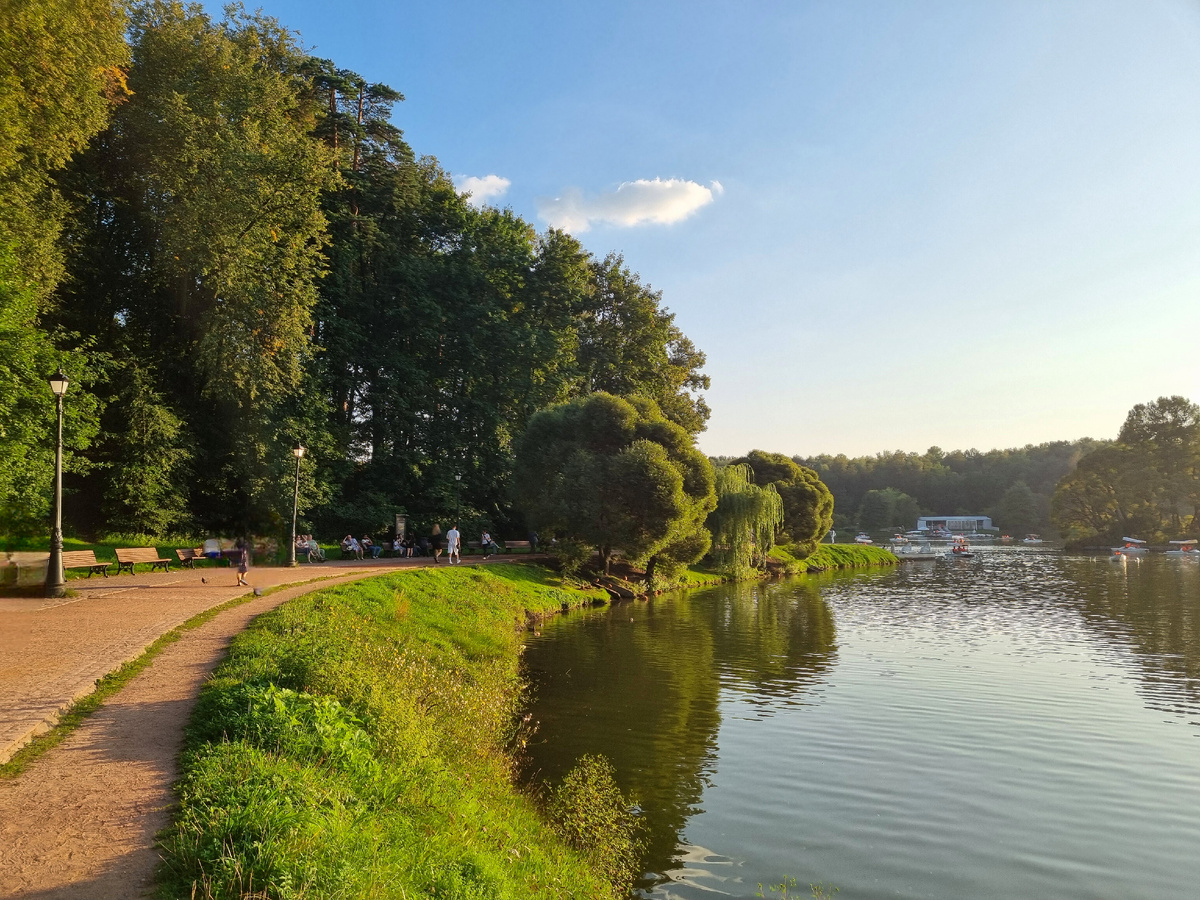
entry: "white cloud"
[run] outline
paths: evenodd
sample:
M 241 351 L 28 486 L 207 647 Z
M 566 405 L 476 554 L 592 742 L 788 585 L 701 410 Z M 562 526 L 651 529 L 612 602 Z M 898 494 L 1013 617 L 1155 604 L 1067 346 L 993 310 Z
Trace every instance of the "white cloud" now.
M 538 215 L 551 226 L 575 233 L 587 231 L 594 223 L 604 223 L 621 227 L 630 227 L 646 223 L 669 224 L 683 220 L 700 208 L 707 205 L 725 189 L 718 181 L 712 181 L 710 188 L 687 179 L 642 179 L 620 184 L 615 191 L 588 199 L 576 188 L 567 189 L 560 197 L 538 201 Z
M 509 179 L 494 174 L 490 174 L 482 177 L 474 176 L 454 176 L 454 183 L 459 192 L 470 194 L 469 202 L 476 207 L 480 207 L 504 195 L 511 184 Z

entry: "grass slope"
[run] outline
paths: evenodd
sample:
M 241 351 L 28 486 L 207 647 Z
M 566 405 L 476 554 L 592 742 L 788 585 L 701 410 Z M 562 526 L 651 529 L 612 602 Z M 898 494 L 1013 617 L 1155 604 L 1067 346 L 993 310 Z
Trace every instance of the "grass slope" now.
M 865 568 L 897 564 L 898 558 L 889 550 L 878 547 L 856 544 L 820 544 L 811 555 L 801 558 L 793 554 L 788 546 L 777 546 L 771 549 L 770 557 L 781 563 L 786 574 L 801 574 L 838 569 Z
M 498 566 L 406 571 L 303 596 L 262 617 L 238 639 L 201 696 L 187 736 L 177 821 L 164 836 L 163 895 L 176 897 L 371 898 L 469 898 L 612 897 L 614 892 L 596 868 L 562 842 L 528 798 L 513 788 L 510 748 L 518 739 L 520 625 L 529 618 L 600 598 L 598 593 L 564 588 L 541 568 Z

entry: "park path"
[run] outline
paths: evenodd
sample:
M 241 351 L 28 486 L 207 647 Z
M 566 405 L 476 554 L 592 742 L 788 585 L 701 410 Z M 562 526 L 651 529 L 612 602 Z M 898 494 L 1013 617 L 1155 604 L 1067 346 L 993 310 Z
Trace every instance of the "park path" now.
M 0 898 L 31 900 L 118 900 L 145 895 L 159 859 L 153 838 L 169 821 L 183 730 L 203 682 L 222 659 L 231 639 L 258 615 L 304 593 L 392 570 L 429 564 L 427 560 L 382 560 L 287 569 L 252 569 L 251 587 L 261 589 L 306 579 L 320 578 L 283 588 L 224 611 L 165 648 L 152 663 L 65 740 L 15 778 L 0 780 Z M 69 583 L 79 596 L 66 600 L 0 599 L 0 724 L 4 738 L 19 746 L 75 698 L 90 691 L 95 680 L 140 653 L 159 636 L 203 611 L 249 592 L 234 585 L 236 574 L 224 568 Z

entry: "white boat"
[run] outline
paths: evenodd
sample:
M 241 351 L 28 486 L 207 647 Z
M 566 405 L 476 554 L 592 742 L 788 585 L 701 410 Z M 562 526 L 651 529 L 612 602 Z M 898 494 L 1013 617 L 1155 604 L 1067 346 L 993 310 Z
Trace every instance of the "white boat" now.
M 1116 547 L 1112 548 L 1114 554 L 1122 556 L 1138 556 L 1148 554 L 1147 542 L 1140 539 L 1128 537 L 1121 538 L 1126 543 L 1121 547 Z
M 867 533 L 860 533 L 854 539 L 855 543 L 868 545 L 873 544 L 873 541 Z
M 901 534 L 895 534 L 890 540 L 891 545 L 900 546 L 909 544 L 910 540 L 905 536 Z
M 944 554 L 933 550 L 930 544 L 926 543 L 919 545 L 910 543 L 906 546 L 902 546 L 893 551 L 898 558 L 902 560 L 916 561 L 925 560 L 934 560 L 942 557 Z
M 1178 557 L 1200 559 L 1200 552 L 1197 548 L 1198 543 L 1197 539 L 1192 539 L 1188 540 L 1173 540 L 1169 542 L 1175 548 L 1164 552 L 1164 555 Z
M 1030 533 L 1023 539 L 1022 543 L 1029 545 L 1043 544 L 1044 541 L 1039 534 Z

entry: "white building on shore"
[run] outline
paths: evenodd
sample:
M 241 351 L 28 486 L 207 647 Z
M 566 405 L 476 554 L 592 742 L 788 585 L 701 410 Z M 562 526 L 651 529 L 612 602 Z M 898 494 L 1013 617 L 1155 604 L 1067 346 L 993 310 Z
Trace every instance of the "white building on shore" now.
M 991 518 L 986 516 L 956 515 L 952 516 L 928 516 L 918 517 L 916 531 L 929 531 L 940 529 L 956 533 L 987 532 L 992 532 L 1000 530 L 993 526 Z

